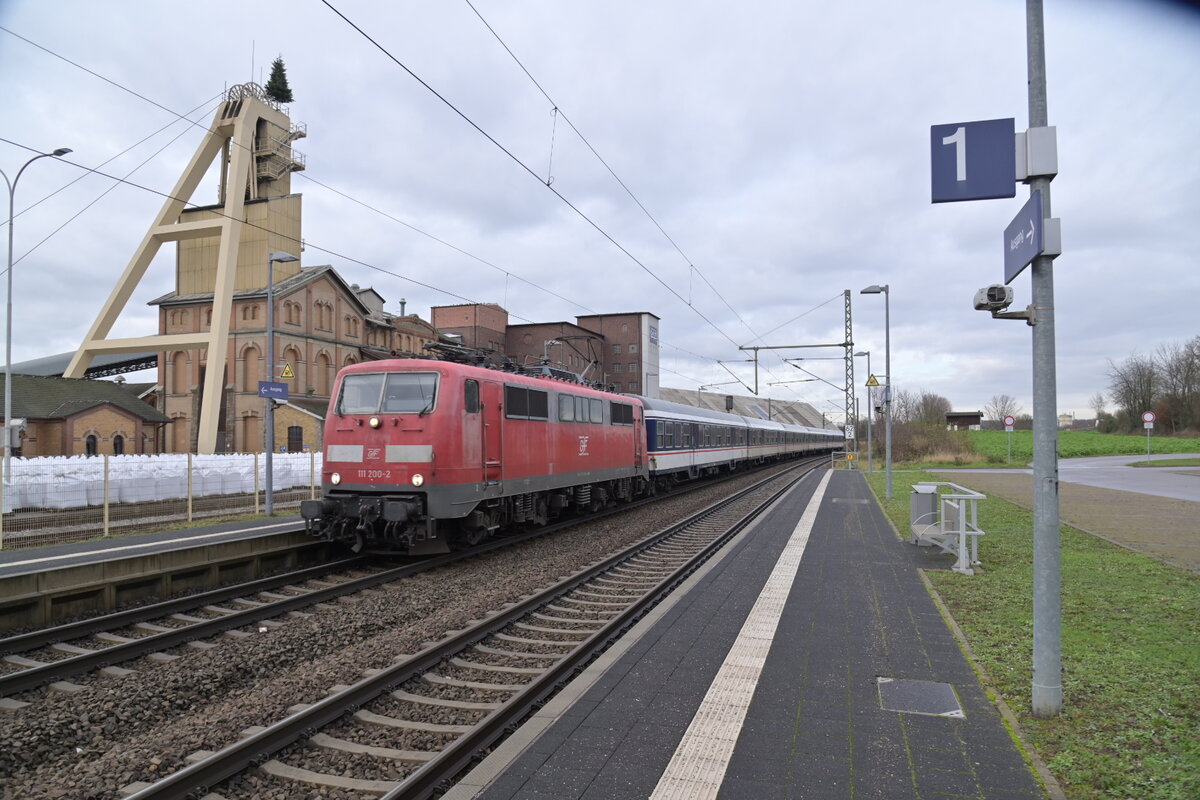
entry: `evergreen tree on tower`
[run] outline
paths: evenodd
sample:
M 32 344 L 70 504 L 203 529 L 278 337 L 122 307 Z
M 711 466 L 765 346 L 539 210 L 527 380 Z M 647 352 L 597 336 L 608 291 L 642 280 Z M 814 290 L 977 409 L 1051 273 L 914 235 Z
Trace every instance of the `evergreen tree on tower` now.
M 279 103 L 289 103 L 293 101 L 293 95 L 288 83 L 284 64 L 280 55 L 273 61 L 270 77 L 265 88 L 267 97 Z

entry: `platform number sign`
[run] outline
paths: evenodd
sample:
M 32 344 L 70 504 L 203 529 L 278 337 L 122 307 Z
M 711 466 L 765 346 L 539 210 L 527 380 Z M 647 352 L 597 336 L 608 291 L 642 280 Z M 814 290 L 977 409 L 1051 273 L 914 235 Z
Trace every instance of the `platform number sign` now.
M 1015 122 L 1012 118 L 930 126 L 932 203 L 1015 197 L 1016 192 L 1016 167 Z

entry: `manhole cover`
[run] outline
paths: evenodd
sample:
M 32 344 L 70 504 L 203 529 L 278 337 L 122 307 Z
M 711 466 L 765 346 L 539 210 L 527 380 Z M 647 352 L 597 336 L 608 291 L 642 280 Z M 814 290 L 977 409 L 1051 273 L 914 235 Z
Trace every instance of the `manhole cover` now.
M 878 677 L 877 682 L 881 706 L 885 710 L 957 718 L 961 718 L 965 716 L 952 685 L 939 682 Z

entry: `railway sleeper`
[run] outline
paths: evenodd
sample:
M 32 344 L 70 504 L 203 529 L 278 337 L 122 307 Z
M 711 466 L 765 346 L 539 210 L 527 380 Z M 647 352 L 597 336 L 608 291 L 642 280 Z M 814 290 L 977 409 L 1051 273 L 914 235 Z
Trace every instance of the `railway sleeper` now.
M 291 766 L 273 759 L 262 764 L 257 768 L 260 772 L 271 777 L 317 787 L 344 789 L 381 796 L 389 792 L 397 786 L 397 782 L 359 779 L 322 773 Z
M 419 764 L 430 760 L 437 753 L 424 751 L 405 750 L 361 744 L 320 733 L 316 733 L 307 739 L 308 744 L 320 748 L 343 752 L 368 755 L 380 758 L 409 763 Z

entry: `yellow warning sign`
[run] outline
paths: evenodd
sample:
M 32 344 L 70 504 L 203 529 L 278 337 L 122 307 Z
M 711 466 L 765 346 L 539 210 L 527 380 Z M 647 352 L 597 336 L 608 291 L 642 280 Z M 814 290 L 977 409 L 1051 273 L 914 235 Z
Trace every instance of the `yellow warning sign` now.
M 876 387 L 880 386 L 880 384 L 876 377 L 872 374 L 869 378 L 865 385 L 867 387 Z
M 295 379 L 295 374 L 290 364 L 285 362 L 283 369 L 280 376 L 283 379 Z

